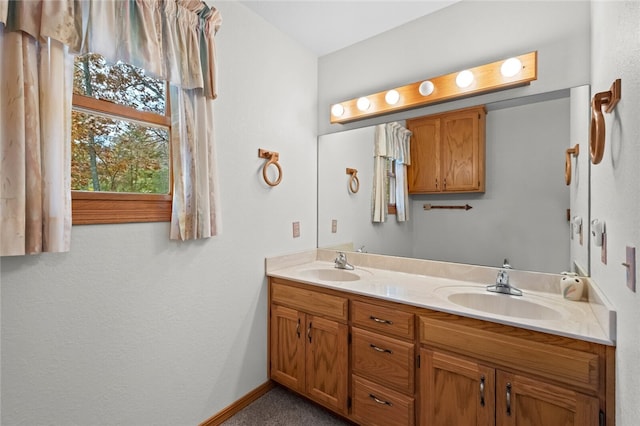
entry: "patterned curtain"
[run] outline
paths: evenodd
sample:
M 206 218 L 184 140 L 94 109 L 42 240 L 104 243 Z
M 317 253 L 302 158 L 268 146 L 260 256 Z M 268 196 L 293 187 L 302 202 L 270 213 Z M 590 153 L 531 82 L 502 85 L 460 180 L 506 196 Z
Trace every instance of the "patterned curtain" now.
M 395 200 L 396 212 L 396 221 L 401 222 L 409 221 L 408 197 L 407 165 L 410 165 L 410 138 L 413 133 L 396 122 L 378 125 L 375 127 L 374 142 L 374 182 L 372 194 L 372 223 L 385 222 L 387 218 L 387 206 L 391 194 Z M 391 172 L 392 164 L 395 171 L 394 185 L 390 185 L 388 176 Z
M 111 62 L 122 61 L 143 68 L 151 75 L 171 83 L 172 126 L 171 147 L 174 171 L 173 212 L 170 238 L 185 240 L 210 237 L 219 233 L 220 223 L 213 130 L 212 100 L 217 97 L 214 35 L 222 24 L 219 12 L 199 0 L 87 0 L 0 0 L 0 150 L 0 255 L 16 255 L 43 252 L 68 251 L 71 225 L 70 180 L 70 143 L 73 53 L 92 52 L 101 54 Z M 82 4 L 85 8 L 86 24 L 84 29 Z
M 110 62 L 121 60 L 144 69 L 152 75 L 170 81 L 170 98 L 172 118 L 171 147 L 174 185 L 173 190 L 173 206 L 170 239 L 187 240 L 210 237 L 218 234 L 220 230 L 220 205 L 218 201 L 217 173 L 214 141 L 212 100 L 217 97 L 216 76 L 215 43 L 214 37 L 221 24 L 221 17 L 218 11 L 199 0 L 158 1 L 154 0 L 116 1 L 103 1 L 95 0 L 90 2 L 88 29 L 83 51 L 100 53 Z
M 70 247 L 71 211 L 70 168 L 71 110 L 73 58 L 69 51 L 78 51 L 81 39 L 81 28 L 76 1 L 33 1 L 0 1 L 0 256 L 20 255 L 44 252 L 66 252 Z

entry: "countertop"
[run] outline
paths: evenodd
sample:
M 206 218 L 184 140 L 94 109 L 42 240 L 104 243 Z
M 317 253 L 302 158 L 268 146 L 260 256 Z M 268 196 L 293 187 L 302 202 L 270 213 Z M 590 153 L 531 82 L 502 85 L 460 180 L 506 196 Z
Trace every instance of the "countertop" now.
M 486 292 L 486 285 L 495 283 L 496 268 L 356 253 L 348 253 L 348 261 L 356 267 L 351 273 L 357 275 L 359 279 L 351 281 L 322 280 L 317 274 L 317 270 L 334 270 L 335 251 L 317 249 L 296 254 L 266 259 L 266 275 L 318 286 L 434 310 L 592 342 L 615 346 L 615 312 L 592 282 L 584 278 L 587 287 L 585 300 L 579 301 L 570 301 L 563 298 L 560 292 L 560 275 L 517 271 L 509 271 L 512 285 L 523 290 L 523 297 L 511 296 Z M 515 315 L 504 315 L 472 309 L 449 301 L 449 295 L 460 292 L 471 293 L 471 298 L 486 298 L 488 294 L 495 297 L 520 298 L 517 302 L 525 308 L 529 301 L 553 310 L 554 319 L 537 319 L 519 306 Z

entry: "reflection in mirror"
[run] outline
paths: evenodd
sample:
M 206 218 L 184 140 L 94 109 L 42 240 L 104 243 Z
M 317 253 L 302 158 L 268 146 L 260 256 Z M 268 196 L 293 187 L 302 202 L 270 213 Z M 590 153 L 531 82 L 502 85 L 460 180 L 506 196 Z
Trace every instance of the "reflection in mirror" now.
M 574 269 L 570 257 L 570 224 L 567 218 L 570 201 L 570 189 L 565 185 L 564 172 L 565 151 L 570 145 L 570 93 L 566 89 L 547 96 L 532 97 L 523 101 L 507 101 L 487 105 L 486 138 L 486 192 L 482 194 L 458 194 L 414 195 L 410 196 L 410 221 L 399 224 L 392 214 L 383 224 L 371 222 L 371 195 L 373 172 L 373 126 L 320 136 L 318 146 L 318 246 L 323 248 L 358 249 L 364 246 L 364 252 L 491 266 L 499 266 L 506 257 L 515 269 L 556 273 Z M 358 168 L 360 191 L 355 195 L 348 190 L 348 181 L 344 171 L 346 167 Z M 471 205 L 471 210 L 422 209 L 426 204 Z

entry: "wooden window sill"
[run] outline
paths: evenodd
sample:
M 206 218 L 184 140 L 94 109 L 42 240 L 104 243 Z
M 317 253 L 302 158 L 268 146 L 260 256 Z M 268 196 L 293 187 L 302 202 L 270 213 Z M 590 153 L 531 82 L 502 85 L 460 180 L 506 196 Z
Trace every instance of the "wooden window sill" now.
M 151 222 L 167 222 L 171 221 L 172 201 L 172 196 L 164 194 L 103 193 L 96 192 L 72 191 L 72 225 L 97 224 L 134 223 Z

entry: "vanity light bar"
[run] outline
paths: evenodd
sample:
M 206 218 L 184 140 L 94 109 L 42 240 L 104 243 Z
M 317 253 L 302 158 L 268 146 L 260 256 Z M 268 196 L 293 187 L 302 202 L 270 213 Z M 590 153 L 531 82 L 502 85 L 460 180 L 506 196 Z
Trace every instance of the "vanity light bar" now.
M 424 80 L 381 92 L 337 103 L 331 106 L 330 123 L 343 123 L 423 106 L 434 103 L 525 85 L 537 79 L 537 50 L 529 53 L 464 70 Z

